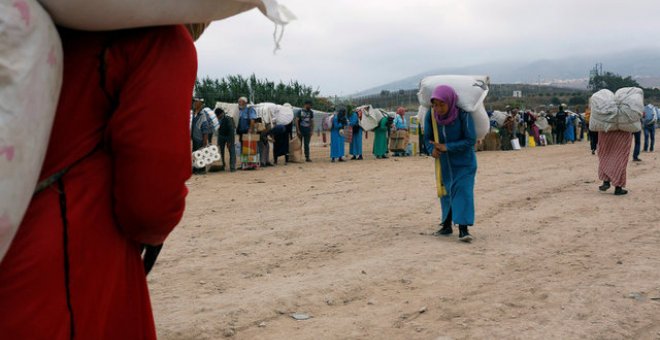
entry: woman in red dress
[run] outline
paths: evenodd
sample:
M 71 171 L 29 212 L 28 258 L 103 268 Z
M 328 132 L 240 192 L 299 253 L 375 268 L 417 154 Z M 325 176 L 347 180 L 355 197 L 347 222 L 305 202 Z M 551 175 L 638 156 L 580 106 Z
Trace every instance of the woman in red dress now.
M 40 177 L 41 191 L 35 194 L 10 248 L 0 265 L 0 338 L 7 339 L 154 339 L 156 335 L 141 254 L 141 244 L 160 245 L 182 217 L 187 193 L 185 182 L 191 175 L 189 108 L 196 71 L 196 53 L 191 36 L 182 25 L 111 32 L 83 32 L 61 29 L 64 52 L 64 77 L 61 95 L 46 157 Z

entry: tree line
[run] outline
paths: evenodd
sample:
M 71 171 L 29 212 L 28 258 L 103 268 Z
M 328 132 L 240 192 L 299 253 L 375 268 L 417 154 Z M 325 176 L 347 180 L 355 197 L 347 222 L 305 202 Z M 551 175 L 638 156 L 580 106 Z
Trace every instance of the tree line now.
M 276 83 L 267 79 L 258 79 L 254 73 L 249 77 L 244 77 L 241 75 L 230 75 L 220 79 L 214 79 L 207 77 L 196 79 L 194 90 L 195 97 L 203 97 L 208 106 L 212 106 L 216 101 L 234 103 L 241 97 L 247 97 L 249 101 L 255 103 L 270 102 L 278 104 L 283 104 L 288 103 L 297 107 L 302 107 L 306 100 L 311 100 L 315 109 L 323 111 L 331 110 L 332 104 L 328 99 L 319 96 L 319 91 L 308 85 L 292 80 L 287 83 L 280 81 Z

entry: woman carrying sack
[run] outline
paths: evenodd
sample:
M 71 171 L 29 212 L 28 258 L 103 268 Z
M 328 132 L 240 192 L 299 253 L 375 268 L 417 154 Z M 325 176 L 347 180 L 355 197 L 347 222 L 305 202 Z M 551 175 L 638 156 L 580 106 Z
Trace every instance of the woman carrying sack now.
M 442 85 L 435 88 L 431 100 L 432 107 L 426 115 L 425 121 L 424 138 L 427 150 L 429 150 L 436 161 L 436 182 L 442 209 L 442 228 L 434 234 L 441 236 L 450 236 L 453 232 L 452 223 L 459 224 L 459 241 L 470 242 L 474 240 L 467 229 L 474 224 L 474 186 L 477 167 L 476 153 L 474 147 L 476 143 L 476 132 L 471 115 L 457 107 L 458 97 L 452 87 Z

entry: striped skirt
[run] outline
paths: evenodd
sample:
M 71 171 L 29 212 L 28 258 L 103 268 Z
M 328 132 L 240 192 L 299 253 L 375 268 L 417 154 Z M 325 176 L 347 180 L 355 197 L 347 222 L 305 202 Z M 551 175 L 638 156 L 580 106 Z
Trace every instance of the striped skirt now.
M 609 181 L 614 187 L 624 187 L 626 184 L 626 171 L 629 159 L 633 136 L 631 133 L 622 131 L 613 131 L 611 132 L 598 132 L 598 139 L 599 173 L 599 179 L 603 181 Z

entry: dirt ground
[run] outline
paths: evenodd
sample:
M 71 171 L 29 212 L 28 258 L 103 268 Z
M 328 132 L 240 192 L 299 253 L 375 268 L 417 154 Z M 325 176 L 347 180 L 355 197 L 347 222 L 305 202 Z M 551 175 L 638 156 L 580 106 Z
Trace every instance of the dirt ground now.
M 641 153 L 642 163 L 628 164 L 628 196 L 597 192 L 597 157 L 591 155 L 587 142 L 570 145 L 528 149 L 518 152 L 480 152 L 476 191 L 476 224 L 472 230 L 475 240 L 471 245 L 458 242 L 456 233 L 447 239 L 431 236 L 440 221 L 440 205 L 435 197 L 433 162 L 426 157 L 355 161 L 337 164 L 317 158 L 328 149 L 317 149 L 315 163 L 282 165 L 258 171 L 204 175 L 191 178 L 186 216 L 170 237 L 149 280 L 159 337 L 163 339 L 380 339 L 660 339 L 660 160 L 657 153 Z M 306 313 L 311 319 L 300 321 L 292 319 L 291 313 Z

